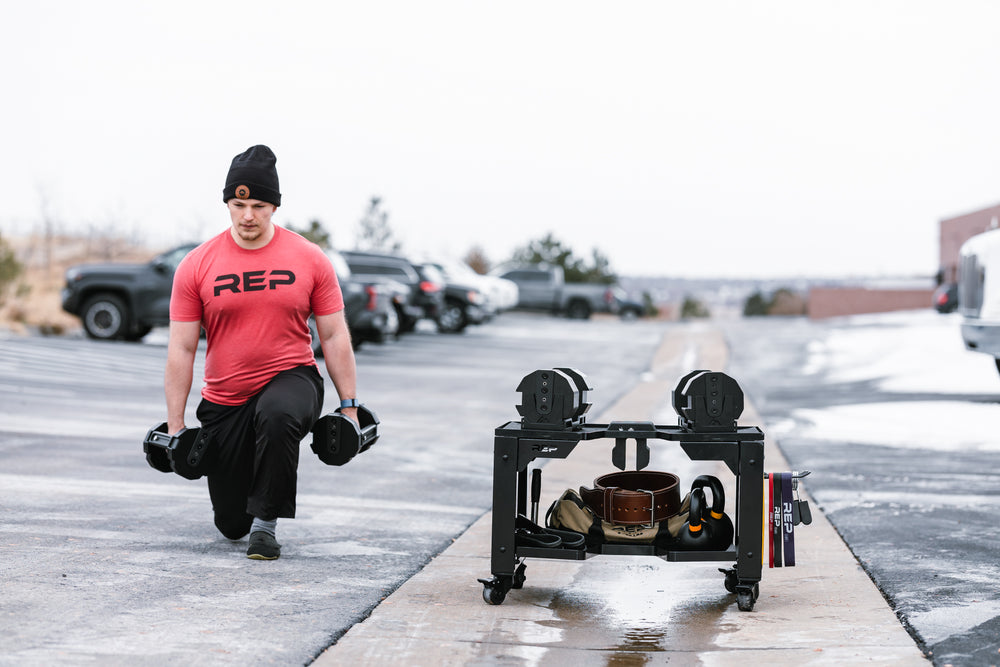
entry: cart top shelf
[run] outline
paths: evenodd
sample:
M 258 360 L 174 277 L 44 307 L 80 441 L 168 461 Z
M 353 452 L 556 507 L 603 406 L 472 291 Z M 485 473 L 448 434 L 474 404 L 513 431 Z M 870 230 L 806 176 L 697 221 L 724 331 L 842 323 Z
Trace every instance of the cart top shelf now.
M 643 440 L 658 439 L 685 442 L 733 442 L 763 440 L 764 435 L 761 429 L 755 426 L 738 426 L 734 429 L 708 430 L 701 429 L 695 430 L 676 425 L 657 425 L 651 422 L 617 421 L 606 424 L 583 424 L 567 428 L 541 428 L 523 425 L 520 421 L 510 421 L 497 428 L 494 434 L 499 437 L 506 437 L 569 441 L 574 442 L 610 438 L 618 440 Z

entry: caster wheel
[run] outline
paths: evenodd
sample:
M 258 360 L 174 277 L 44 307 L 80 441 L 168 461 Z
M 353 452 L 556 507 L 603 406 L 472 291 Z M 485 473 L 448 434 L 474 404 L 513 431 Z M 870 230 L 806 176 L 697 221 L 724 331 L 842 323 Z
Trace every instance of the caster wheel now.
M 755 603 L 759 595 L 759 587 L 756 582 L 751 586 L 739 586 L 736 590 L 738 607 L 740 611 L 752 611 Z
M 516 569 L 512 579 L 511 589 L 521 589 L 525 581 L 525 572 L 526 566 L 522 563 Z
M 507 593 L 512 587 L 512 577 L 508 575 L 503 576 L 495 576 L 491 579 L 478 579 L 478 581 L 484 585 L 483 594 L 483 598 L 486 603 L 492 605 L 497 605 L 502 604 L 505 599 Z
M 736 574 L 735 569 L 728 569 L 719 568 L 719 571 L 725 575 L 724 586 L 727 592 L 735 594 L 738 581 Z
M 506 596 L 505 592 L 501 589 L 489 586 L 484 586 L 483 593 L 483 598 L 486 603 L 492 605 L 498 605 L 502 604 Z

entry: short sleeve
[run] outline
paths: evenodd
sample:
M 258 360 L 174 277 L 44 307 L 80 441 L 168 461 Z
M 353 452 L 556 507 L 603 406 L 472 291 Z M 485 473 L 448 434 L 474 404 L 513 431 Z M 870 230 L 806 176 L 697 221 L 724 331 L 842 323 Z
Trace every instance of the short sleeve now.
M 184 322 L 199 321 L 203 318 L 204 306 L 200 294 L 195 274 L 195 264 L 190 253 L 180 263 L 174 275 L 170 301 L 170 320 Z
M 319 316 L 332 314 L 344 309 L 344 302 L 341 289 L 331 261 L 318 247 L 313 256 L 315 269 L 314 289 L 310 300 L 312 312 Z

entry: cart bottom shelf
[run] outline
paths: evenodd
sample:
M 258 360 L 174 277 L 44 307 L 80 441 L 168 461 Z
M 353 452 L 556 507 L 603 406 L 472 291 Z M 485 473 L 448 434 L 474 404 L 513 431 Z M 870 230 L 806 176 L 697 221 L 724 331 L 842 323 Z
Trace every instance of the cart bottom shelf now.
M 616 544 L 608 543 L 591 547 L 586 550 L 576 549 L 529 547 L 516 547 L 516 558 L 541 558 L 567 560 L 584 560 L 593 556 L 602 555 L 654 556 L 670 562 L 735 561 L 737 557 L 736 549 L 732 547 L 726 550 L 702 551 L 680 551 L 663 549 L 654 545 L 640 544 Z

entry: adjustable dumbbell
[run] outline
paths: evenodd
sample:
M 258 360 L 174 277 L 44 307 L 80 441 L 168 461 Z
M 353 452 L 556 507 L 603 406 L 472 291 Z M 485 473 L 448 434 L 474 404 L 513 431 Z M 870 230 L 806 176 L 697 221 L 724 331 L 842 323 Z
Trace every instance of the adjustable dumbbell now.
M 195 480 L 206 474 L 212 453 L 210 445 L 208 432 L 200 428 L 185 428 L 172 435 L 168 433 L 167 423 L 165 422 L 149 430 L 143 442 L 143 447 L 147 461 L 151 467 L 165 473 L 173 472 L 187 479 Z
M 378 440 L 378 419 L 374 412 L 362 405 L 357 408 L 358 421 L 357 423 L 342 413 L 339 409 L 318 419 L 312 430 L 313 436 L 311 448 L 325 464 L 339 466 L 344 465 L 357 455 L 369 449 Z
M 734 529 L 732 521 L 725 513 L 725 498 L 723 485 L 719 479 L 710 475 L 699 475 L 692 483 L 692 490 L 708 487 L 712 495 L 712 504 L 708 509 L 707 514 L 704 518 L 705 523 L 711 526 L 713 549 L 725 550 L 733 543 Z
M 679 417 L 679 425 L 687 430 L 698 432 L 709 432 L 728 431 L 736 429 L 738 417 L 742 414 L 744 407 L 744 395 L 742 390 L 734 379 L 724 373 L 708 371 L 694 371 L 684 376 L 673 392 L 673 405 Z

